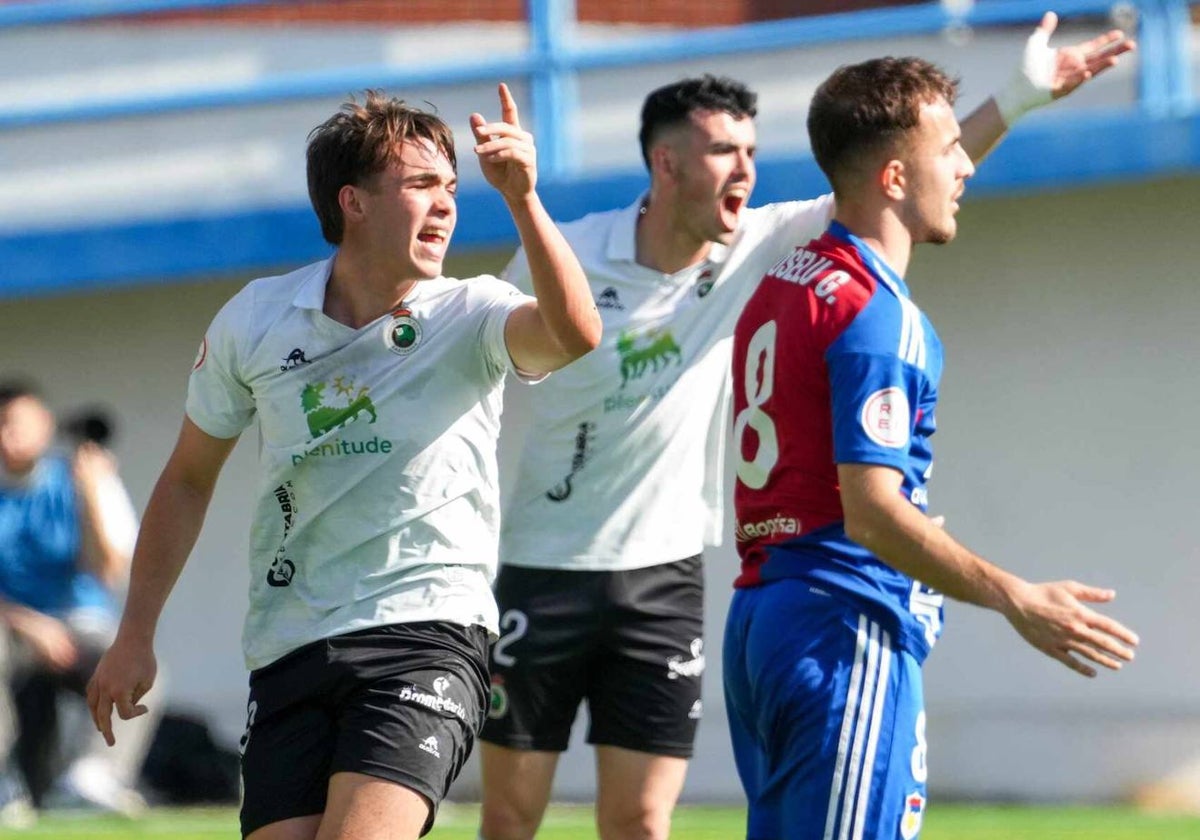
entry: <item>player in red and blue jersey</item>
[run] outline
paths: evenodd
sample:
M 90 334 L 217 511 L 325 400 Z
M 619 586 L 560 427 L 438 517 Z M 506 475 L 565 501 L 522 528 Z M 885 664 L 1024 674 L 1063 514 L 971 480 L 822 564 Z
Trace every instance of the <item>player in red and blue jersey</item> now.
M 925 717 L 920 667 L 941 631 L 943 594 L 999 611 L 1029 643 L 1082 674 L 1095 675 L 1085 659 L 1115 670 L 1132 658 L 1137 635 L 1084 603 L 1110 601 L 1114 592 L 1073 582 L 1031 584 L 985 561 L 958 543 L 925 514 L 943 349 L 931 324 L 911 299 L 903 278 L 915 243 L 949 243 L 956 231 L 957 201 L 974 170 L 952 112 L 957 85 L 927 61 L 888 58 L 840 68 L 818 89 L 809 112 L 809 131 L 815 158 L 833 185 L 837 210 L 828 232 L 782 260 L 764 278 L 737 323 L 734 345 L 735 444 L 740 450 L 735 496 L 738 547 L 743 563 L 727 624 L 724 655 L 726 700 L 738 769 L 749 800 L 747 837 L 756 840 L 917 838 L 926 804 Z

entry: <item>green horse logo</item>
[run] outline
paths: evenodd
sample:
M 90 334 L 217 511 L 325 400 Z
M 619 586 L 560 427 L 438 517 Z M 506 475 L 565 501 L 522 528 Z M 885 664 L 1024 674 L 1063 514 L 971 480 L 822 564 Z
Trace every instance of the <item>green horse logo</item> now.
M 682 352 L 669 329 L 653 329 L 641 335 L 622 331 L 617 339 L 616 348 L 621 360 L 620 368 L 622 379 L 622 389 L 631 380 L 640 378 L 648 371 L 656 373 L 661 369 L 669 366 L 673 358 L 677 365 L 682 365 Z
M 366 388 L 359 388 L 356 395 L 353 390 L 353 384 L 344 385 L 340 376 L 335 383 L 335 390 L 346 395 L 349 404 L 343 407 L 333 407 L 324 405 L 323 393 L 326 383 L 310 383 L 304 389 L 301 395 L 301 405 L 305 413 L 311 436 L 315 439 L 334 429 L 343 427 L 357 419 L 363 411 L 370 415 L 369 423 L 375 423 L 377 418 L 376 410 Z

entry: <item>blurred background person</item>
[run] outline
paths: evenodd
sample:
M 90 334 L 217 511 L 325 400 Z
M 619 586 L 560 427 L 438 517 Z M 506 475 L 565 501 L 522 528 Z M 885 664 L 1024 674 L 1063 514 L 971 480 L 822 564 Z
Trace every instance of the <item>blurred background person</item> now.
M 134 815 L 145 805 L 134 784 L 157 721 L 141 718 L 128 724 L 129 733 L 119 750 L 106 751 L 102 737 L 86 724 L 81 697 L 88 677 L 113 636 L 137 528 L 137 518 L 111 452 L 104 447 L 111 427 L 98 412 L 64 424 L 68 446 L 57 446 L 55 417 L 31 382 L 0 382 L 0 754 L 5 762 L 4 784 L 0 786 L 0 821 L 19 824 L 30 820 L 33 806 L 86 807 Z M 63 737 L 71 720 L 83 727 L 77 737 Z

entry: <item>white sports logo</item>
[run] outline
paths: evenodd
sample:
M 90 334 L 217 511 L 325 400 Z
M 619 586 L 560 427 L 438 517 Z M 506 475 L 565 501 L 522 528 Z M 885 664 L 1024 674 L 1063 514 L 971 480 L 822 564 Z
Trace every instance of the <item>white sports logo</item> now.
M 681 677 L 698 677 L 703 673 L 705 666 L 705 658 L 703 652 L 703 639 L 695 638 L 690 644 L 692 659 L 685 661 L 681 655 L 674 655 L 667 660 L 668 672 L 668 678 L 673 680 Z
M 419 748 L 437 758 L 440 758 L 439 744 L 436 737 L 432 735 L 429 736 L 419 743 Z
M 903 390 L 897 387 L 890 387 L 873 392 L 863 404 L 860 421 L 864 431 L 873 442 L 889 448 L 902 448 L 909 442 L 910 410 L 907 396 Z
M 462 720 L 467 719 L 465 706 L 451 697 L 446 697 L 421 691 L 417 686 L 406 686 L 398 693 L 398 699 L 402 702 L 418 705 L 440 713 L 445 712 L 453 715 Z M 442 685 L 443 689 L 448 687 L 448 680 Z

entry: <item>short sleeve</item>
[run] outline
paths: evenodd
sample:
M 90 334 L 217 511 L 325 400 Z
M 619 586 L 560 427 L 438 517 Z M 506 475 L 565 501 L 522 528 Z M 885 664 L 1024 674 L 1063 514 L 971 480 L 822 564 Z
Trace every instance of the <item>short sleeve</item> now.
M 499 377 L 509 370 L 525 381 L 537 381 L 544 377 L 540 375 L 531 376 L 517 369 L 509 354 L 505 338 L 505 330 L 508 318 L 514 310 L 536 299 L 522 292 L 512 283 L 490 276 L 482 276 L 472 280 L 473 291 L 481 300 L 484 310 L 484 316 L 480 334 L 483 354 L 491 371 Z
M 892 354 L 838 353 L 827 358 L 830 381 L 834 436 L 834 458 L 837 463 L 864 463 L 891 466 L 904 471 L 910 464 L 909 450 L 915 421 L 914 412 L 919 405 L 923 372 Z
M 230 300 L 215 317 L 204 337 L 189 379 L 186 407 L 187 416 L 203 431 L 215 437 L 225 439 L 236 437 L 251 424 L 256 410 L 252 391 L 239 376 L 238 337 L 247 333 L 240 326 L 246 294 L 242 293 Z
M 834 213 L 835 205 L 833 195 L 829 194 L 810 200 L 782 202 L 770 204 L 748 212 L 758 218 L 763 228 L 763 242 L 757 247 L 765 247 L 769 253 L 781 255 L 818 237 L 826 230 Z

